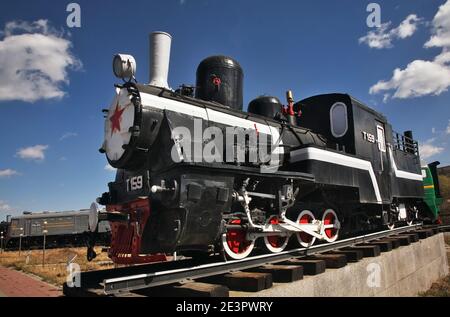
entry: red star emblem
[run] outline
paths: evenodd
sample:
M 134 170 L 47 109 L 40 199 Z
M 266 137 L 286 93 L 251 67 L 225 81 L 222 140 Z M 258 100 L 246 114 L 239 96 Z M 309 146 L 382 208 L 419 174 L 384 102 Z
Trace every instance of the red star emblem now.
M 123 111 L 124 113 L 125 108 L 121 110 L 120 111 L 119 106 L 117 103 L 114 114 L 110 117 L 111 125 L 111 135 L 117 130 L 119 133 L 121 129 L 120 123 L 122 118 Z

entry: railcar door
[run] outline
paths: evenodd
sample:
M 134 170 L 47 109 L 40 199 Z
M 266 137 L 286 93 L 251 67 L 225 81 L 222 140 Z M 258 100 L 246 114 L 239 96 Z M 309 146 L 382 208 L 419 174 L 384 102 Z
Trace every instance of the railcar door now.
M 29 219 L 25 221 L 27 222 L 26 223 L 24 236 L 30 236 L 31 234 L 31 220 Z
M 38 236 L 42 234 L 42 227 L 40 222 L 39 219 L 33 219 L 31 222 L 31 227 L 30 236 Z
M 390 180 L 389 175 L 390 168 L 387 153 L 387 146 L 385 130 L 385 124 L 375 119 L 376 131 L 376 145 L 374 153 L 374 161 L 373 167 L 376 175 L 379 188 L 382 199 L 385 202 L 389 202 L 390 194 Z

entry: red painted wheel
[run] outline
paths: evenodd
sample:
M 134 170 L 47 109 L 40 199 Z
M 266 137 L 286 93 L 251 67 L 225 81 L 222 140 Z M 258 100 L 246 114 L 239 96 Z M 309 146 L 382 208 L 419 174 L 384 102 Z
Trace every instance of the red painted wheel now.
M 324 227 L 324 236 L 325 240 L 329 242 L 333 242 L 337 240 L 339 231 L 338 220 L 338 218 L 336 214 L 333 209 L 327 209 L 323 215 L 322 220 Z
M 247 240 L 246 236 L 247 232 L 243 229 L 236 229 L 228 229 L 227 233 L 223 234 L 222 239 L 222 243 L 225 253 L 228 258 L 237 260 L 245 258 L 251 253 L 254 248 L 255 244 L 255 240 Z M 229 221 L 229 225 L 241 225 L 241 219 L 233 219 Z
M 289 240 L 289 236 L 285 236 L 278 234 L 272 234 L 274 235 L 265 236 L 264 238 L 264 242 L 266 247 L 269 251 L 273 253 L 277 253 L 281 252 L 285 249 L 287 245 Z M 278 218 L 278 216 L 274 215 L 269 218 L 267 222 L 268 225 L 278 225 L 280 222 Z
M 299 243 L 302 247 L 309 247 L 314 244 L 315 240 L 316 242 L 316 237 L 312 236 L 309 234 L 305 232 L 300 232 L 298 233 L 297 234 L 297 239 Z M 300 214 L 297 219 L 297 223 L 304 225 L 308 224 L 312 224 L 315 219 L 315 217 L 313 213 L 312 212 L 308 210 L 303 210 Z

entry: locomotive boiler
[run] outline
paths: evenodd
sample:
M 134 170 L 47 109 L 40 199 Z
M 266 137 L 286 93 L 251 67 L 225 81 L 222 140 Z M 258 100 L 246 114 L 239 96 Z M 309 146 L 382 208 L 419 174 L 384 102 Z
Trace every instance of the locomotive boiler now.
M 100 152 L 105 154 L 109 164 L 117 169 L 115 181 L 108 184 L 109 190 L 96 200 L 106 207 L 107 213 L 98 213 L 94 205 L 91 214 L 91 222 L 110 221 L 112 233 L 110 256 L 116 263 L 138 263 L 164 260 L 167 255 L 176 253 L 194 257 L 220 253 L 229 259 L 243 259 L 257 250 L 275 253 L 283 251 L 290 243 L 308 247 L 317 241 L 328 242 L 363 231 L 410 224 L 425 218 L 433 221 L 434 217 L 423 205 L 424 190 L 418 146 L 410 131 L 400 134 L 395 132 L 385 117 L 349 95 L 337 93 L 314 96 L 295 103 L 292 91 L 286 93 L 286 106 L 276 97 L 262 95 L 249 103 L 248 111 L 243 111 L 243 70 L 236 60 L 225 56 L 211 56 L 202 61 L 198 67 L 195 87 L 183 85 L 175 91 L 168 86 L 168 76 L 171 36 L 163 31 L 151 34 L 151 77 L 149 85 L 135 81 L 136 62 L 131 55 L 116 55 L 113 64 L 115 76 L 124 79 L 124 83 L 115 85 L 115 96 L 109 109 L 105 109 L 105 132 Z

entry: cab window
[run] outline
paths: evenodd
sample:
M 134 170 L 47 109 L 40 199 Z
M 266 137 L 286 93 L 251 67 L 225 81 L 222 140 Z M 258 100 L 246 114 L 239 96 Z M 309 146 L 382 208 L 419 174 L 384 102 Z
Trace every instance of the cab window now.
M 334 137 L 339 138 L 345 135 L 348 129 L 347 108 L 345 104 L 341 102 L 337 102 L 331 107 L 330 112 L 330 118 L 331 132 Z

